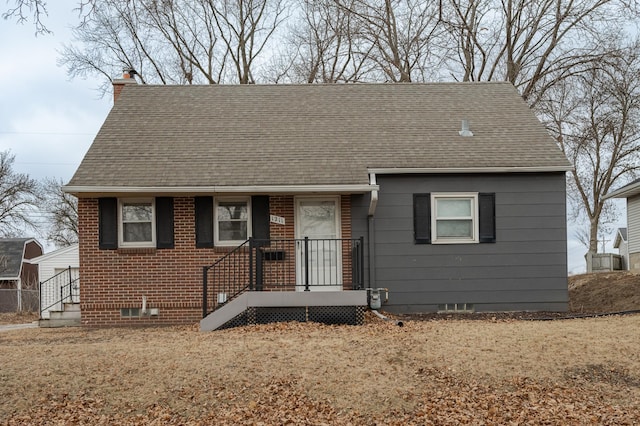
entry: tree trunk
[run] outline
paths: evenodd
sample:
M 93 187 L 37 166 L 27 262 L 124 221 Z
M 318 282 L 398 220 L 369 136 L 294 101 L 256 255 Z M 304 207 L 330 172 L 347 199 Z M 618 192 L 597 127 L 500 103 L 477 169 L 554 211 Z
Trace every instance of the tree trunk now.
M 590 220 L 589 248 L 589 252 L 596 253 L 598 252 L 598 219 L 596 218 Z

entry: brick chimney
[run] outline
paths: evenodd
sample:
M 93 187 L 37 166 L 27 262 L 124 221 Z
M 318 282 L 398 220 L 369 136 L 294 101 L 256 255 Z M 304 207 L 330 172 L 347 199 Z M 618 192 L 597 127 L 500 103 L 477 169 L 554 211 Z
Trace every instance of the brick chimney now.
M 123 75 L 121 79 L 114 79 L 112 83 L 113 87 L 114 103 L 116 102 L 123 88 L 128 84 L 137 84 L 136 80 L 132 77 L 136 74 L 136 70 L 128 69 L 123 71 Z

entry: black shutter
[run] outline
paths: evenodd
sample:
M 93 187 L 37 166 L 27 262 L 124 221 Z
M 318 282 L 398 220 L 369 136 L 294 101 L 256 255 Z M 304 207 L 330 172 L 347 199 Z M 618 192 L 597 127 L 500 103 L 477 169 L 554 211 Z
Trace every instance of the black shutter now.
M 269 200 L 269 196 L 251 196 L 252 234 L 253 238 L 263 240 L 268 240 L 270 237 L 270 223 Z
M 174 214 L 173 197 L 158 197 L 155 199 L 156 217 L 156 248 L 161 249 L 174 248 Z
M 201 248 L 214 247 L 213 226 L 213 197 L 195 197 L 195 211 L 196 243 L 196 247 Z
M 110 250 L 118 248 L 118 225 L 117 198 L 99 198 L 98 202 L 99 212 L 99 249 L 108 249 Z
M 496 242 L 495 210 L 495 193 L 479 193 L 478 197 L 479 207 L 479 243 L 492 243 Z
M 431 219 L 430 214 L 431 202 L 430 193 L 425 193 L 421 194 L 414 194 L 413 197 L 414 223 L 414 238 L 415 244 L 429 244 L 431 241 Z

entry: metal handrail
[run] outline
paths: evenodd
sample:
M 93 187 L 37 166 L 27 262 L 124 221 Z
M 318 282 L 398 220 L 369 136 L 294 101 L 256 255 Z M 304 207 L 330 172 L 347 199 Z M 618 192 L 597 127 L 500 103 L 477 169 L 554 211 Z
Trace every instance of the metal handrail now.
M 203 267 L 203 305 L 203 317 L 247 291 L 303 289 L 307 291 L 314 287 L 346 285 L 350 289 L 364 289 L 364 238 L 352 239 L 311 239 L 307 237 L 302 239 L 258 239 L 250 238 L 210 265 Z M 209 300 L 210 289 L 218 293 L 218 299 Z M 210 281 L 209 275 L 213 269 L 213 276 Z
M 209 270 L 213 269 L 220 265 L 222 265 L 240 253 L 246 250 L 247 245 L 249 245 L 249 253 L 251 249 L 250 245 L 251 239 L 248 239 L 212 264 L 202 268 L 203 276 L 203 288 L 202 295 L 203 301 L 202 306 L 204 318 L 209 313 L 208 308 L 208 274 Z M 237 289 L 225 302 L 235 298 L 246 291 L 250 284 Z
M 74 301 L 74 296 L 79 294 L 75 294 L 72 292 L 80 287 L 73 285 L 80 280 L 80 277 L 72 278 L 71 267 L 70 265 L 69 267 L 48 279 L 39 283 L 40 300 L 42 300 L 43 287 L 50 282 L 55 284 L 60 276 L 67 274 L 69 278 L 68 282 L 60 286 L 59 298 L 55 302 L 44 308 L 41 308 L 39 314 L 42 319 L 42 313 L 59 304 L 63 304 L 67 299 L 71 299 L 72 304 Z M 64 293 L 67 288 L 68 292 Z

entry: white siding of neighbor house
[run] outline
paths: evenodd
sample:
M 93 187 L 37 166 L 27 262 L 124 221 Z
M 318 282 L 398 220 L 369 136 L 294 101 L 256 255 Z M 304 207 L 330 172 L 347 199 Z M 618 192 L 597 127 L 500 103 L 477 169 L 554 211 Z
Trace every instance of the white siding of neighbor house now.
M 628 247 L 628 243 L 624 241 L 622 241 L 619 246 L 618 250 L 619 254 L 623 257 L 624 261 L 623 269 L 628 270 L 629 268 L 629 258 Z
M 49 310 L 60 310 L 61 306 L 56 305 L 50 306 L 59 300 L 59 287 L 68 281 L 68 273 L 59 279 L 53 280 L 57 282 L 48 281 L 57 274 L 71 267 L 71 274 L 74 279 L 79 276 L 79 255 L 78 244 L 51 252 L 32 260 L 32 263 L 38 264 L 41 287 L 41 309 L 45 309 L 41 314 L 42 318 L 49 318 Z
M 628 245 L 627 249 L 629 254 L 629 270 L 636 270 L 640 269 L 640 260 L 638 255 L 640 252 L 640 195 L 627 198 L 627 237 Z

